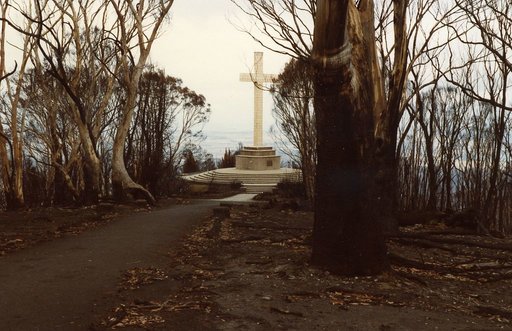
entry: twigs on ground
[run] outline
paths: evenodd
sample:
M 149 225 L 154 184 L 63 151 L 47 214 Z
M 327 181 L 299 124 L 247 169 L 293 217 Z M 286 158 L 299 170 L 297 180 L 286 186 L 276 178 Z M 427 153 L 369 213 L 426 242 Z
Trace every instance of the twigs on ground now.
M 467 246 L 490 249 L 507 251 L 512 252 L 512 243 L 506 242 L 489 242 L 480 240 L 478 241 L 470 239 L 466 237 L 461 238 L 447 237 L 441 237 L 435 236 L 430 233 L 419 233 L 401 232 L 396 236 L 390 239 L 402 239 L 404 238 L 421 239 L 439 243 L 460 245 Z
M 453 277 L 486 283 L 512 279 L 512 255 L 508 252 L 512 252 L 512 242 L 495 238 L 481 237 L 476 238 L 463 235 L 458 232 L 451 233 L 438 231 L 426 231 L 424 232 L 402 232 L 390 239 L 391 249 L 389 256 L 392 265 L 402 268 L 400 276 L 404 277 L 408 274 L 418 273 L 420 277 L 432 272 L 439 277 Z M 433 254 L 425 254 L 426 250 L 416 251 L 412 249 L 396 251 L 392 249 L 405 246 L 410 247 L 427 248 Z M 421 279 L 415 276 L 417 282 Z M 428 256 L 426 261 L 424 255 Z

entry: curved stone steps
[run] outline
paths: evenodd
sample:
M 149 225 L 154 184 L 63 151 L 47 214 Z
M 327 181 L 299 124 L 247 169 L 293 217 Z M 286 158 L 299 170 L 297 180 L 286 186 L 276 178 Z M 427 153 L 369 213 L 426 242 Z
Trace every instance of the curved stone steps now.
M 183 175 L 182 178 L 190 182 L 201 183 L 230 184 L 234 182 L 239 182 L 243 184 L 258 185 L 275 185 L 283 180 L 296 181 L 300 181 L 301 179 L 300 170 L 284 168 L 279 170 L 257 171 L 250 171 L 238 170 L 234 168 L 225 168 L 223 169 L 218 169 L 200 173 L 187 175 Z

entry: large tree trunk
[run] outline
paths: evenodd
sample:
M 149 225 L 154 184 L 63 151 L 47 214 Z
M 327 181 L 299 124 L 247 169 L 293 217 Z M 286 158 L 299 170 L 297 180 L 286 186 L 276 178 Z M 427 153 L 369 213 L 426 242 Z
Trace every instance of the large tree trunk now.
M 362 0 L 358 10 L 352 1 L 332 0 L 318 1 L 318 8 L 315 26 L 313 59 L 318 69 L 315 80 L 315 107 L 316 115 L 318 156 L 312 262 L 337 274 L 354 275 L 362 275 L 379 273 L 387 268 L 386 248 L 380 226 L 374 213 L 375 198 L 373 181 L 375 173 L 374 115 L 375 107 L 379 107 L 380 83 L 372 61 L 376 60 L 374 38 L 373 22 L 373 2 Z
M 16 210 L 24 207 L 24 198 L 21 181 L 22 180 L 22 176 L 16 173 L 16 169 L 18 169 L 18 165 L 14 160 L 13 146 L 8 139 L 3 133 L 0 129 L 0 171 L 7 210 Z M 10 154 L 7 150 L 5 143 L 8 143 L 10 150 Z

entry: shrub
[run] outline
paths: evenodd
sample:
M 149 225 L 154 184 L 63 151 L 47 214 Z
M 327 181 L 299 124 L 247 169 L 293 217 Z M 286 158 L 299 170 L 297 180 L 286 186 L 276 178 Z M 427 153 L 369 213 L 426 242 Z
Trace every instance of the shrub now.
M 279 183 L 278 182 L 277 188 L 278 194 L 284 197 L 299 198 L 305 198 L 305 187 L 303 183 L 294 181 L 285 180 Z

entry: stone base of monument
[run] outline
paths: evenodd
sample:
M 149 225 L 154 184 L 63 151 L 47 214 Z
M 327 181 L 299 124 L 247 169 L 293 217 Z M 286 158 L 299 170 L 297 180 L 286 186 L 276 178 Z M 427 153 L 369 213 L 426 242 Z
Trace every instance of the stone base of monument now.
M 236 157 L 236 164 L 235 168 L 239 170 L 252 170 L 256 171 L 271 170 L 276 170 L 280 169 L 280 156 L 276 155 L 276 151 L 271 147 L 244 147 Z

